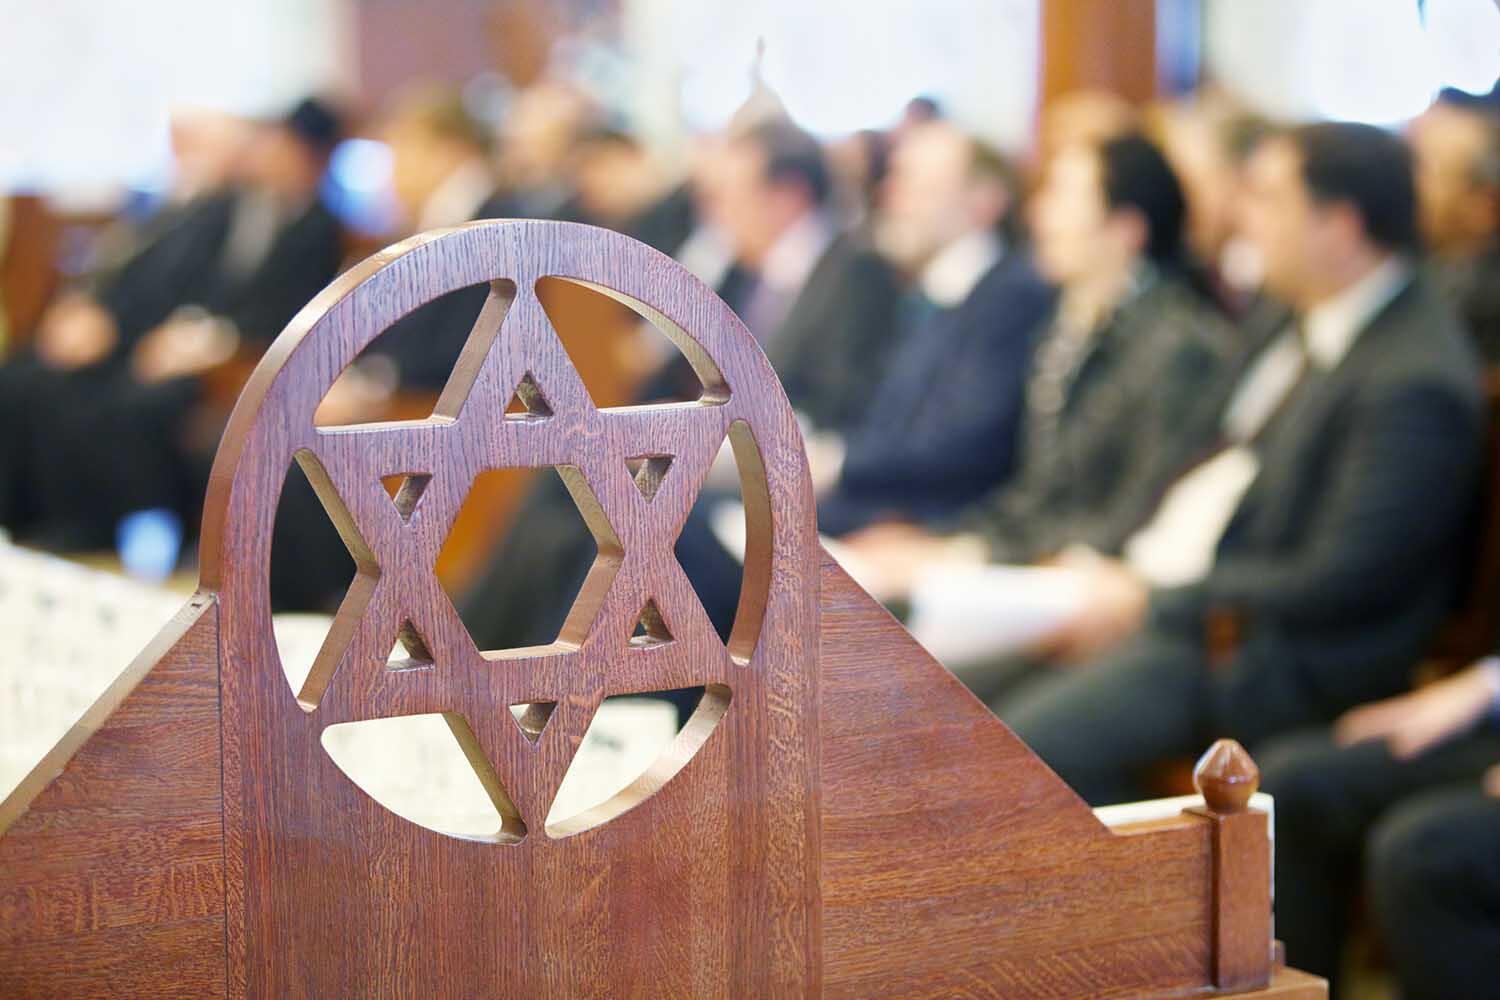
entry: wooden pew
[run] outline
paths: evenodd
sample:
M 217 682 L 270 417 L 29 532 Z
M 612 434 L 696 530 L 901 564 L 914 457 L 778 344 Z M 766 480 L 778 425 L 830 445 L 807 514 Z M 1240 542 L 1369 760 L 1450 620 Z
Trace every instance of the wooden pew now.
M 41 197 L 33 195 L 11 195 L 0 200 L 0 260 L 0 335 L 0 359 L 19 350 L 41 316 L 58 283 L 56 260 L 62 227 Z
M 762 352 L 730 309 L 672 261 L 618 234 L 560 222 L 486 222 L 430 233 L 387 249 L 339 278 L 282 334 L 249 381 L 220 447 L 206 507 L 199 591 L 42 763 L 0 802 L 0 995 L 209 996 L 1169 997 L 1237 993 L 1302 1000 L 1327 995 L 1323 982 L 1280 968 L 1271 936 L 1269 817 L 1251 804 L 1256 769 L 1235 744 L 1216 744 L 1197 769 L 1203 800 L 1140 818 L 1102 820 L 821 550 L 799 426 Z M 482 654 L 434 579 L 435 558 L 470 480 L 482 468 L 559 466 L 599 544 L 599 557 L 556 644 Z M 341 368 L 411 304 L 477 281 L 492 281 L 492 298 L 431 418 L 350 428 L 314 428 L 311 414 Z M 494 830 L 468 839 L 436 833 L 383 808 L 343 773 L 319 744 L 330 724 L 441 712 L 497 812 Z M 651 320 L 682 348 L 706 388 L 698 403 L 598 410 L 545 319 L 534 285 L 551 275 L 599 289 Z M 301 463 L 342 531 L 360 570 L 306 681 L 289 689 L 272 636 L 266 583 L 271 517 L 288 462 Z M 698 710 L 641 778 L 595 808 L 553 821 L 547 807 L 605 695 L 704 686 Z M 738 459 L 748 540 L 739 611 L 728 644 L 720 641 L 671 551 L 676 536 L 725 437 Z M 502 416 L 515 385 L 531 372 L 551 414 Z M 379 479 L 394 472 L 430 476 L 419 496 L 391 499 Z

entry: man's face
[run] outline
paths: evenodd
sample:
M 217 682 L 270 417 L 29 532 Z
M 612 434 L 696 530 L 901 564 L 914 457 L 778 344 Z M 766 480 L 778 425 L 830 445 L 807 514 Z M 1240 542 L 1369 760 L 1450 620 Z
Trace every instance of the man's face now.
M 780 229 L 771 210 L 776 193 L 766 177 L 767 159 L 763 151 L 751 141 L 737 141 L 729 144 L 716 159 L 716 173 L 712 202 L 715 223 L 724 231 L 740 260 L 757 262 L 779 235 Z
M 973 225 L 971 170 L 972 153 L 968 140 L 954 128 L 937 124 L 913 126 L 894 150 L 882 192 L 879 236 L 881 247 L 902 264 L 917 265 L 967 232 Z
M 309 196 L 318 178 L 312 155 L 301 141 L 287 128 L 279 124 L 267 124 L 259 127 L 248 147 L 244 170 L 250 182 L 278 198 L 293 202 Z
M 1049 280 L 1062 284 L 1086 275 L 1100 265 L 1110 248 L 1109 214 L 1102 187 L 1101 167 L 1097 153 L 1089 146 L 1071 145 L 1059 152 L 1048 165 L 1042 186 L 1034 201 L 1031 215 L 1038 265 Z
M 1495 224 L 1493 206 L 1474 178 L 1475 168 L 1483 152 L 1486 137 L 1483 124 L 1477 117 L 1457 109 L 1437 106 L 1413 123 L 1410 134 L 1415 161 L 1421 228 L 1426 242 L 1440 251 L 1450 247 L 1461 247 L 1483 236 Z
M 1295 306 L 1306 303 L 1309 290 L 1316 287 L 1319 270 L 1333 235 L 1327 209 L 1314 203 L 1303 179 L 1300 154 L 1290 140 L 1276 139 L 1263 143 L 1248 162 L 1245 189 L 1240 211 L 1241 231 L 1260 255 L 1266 288 L 1274 295 Z

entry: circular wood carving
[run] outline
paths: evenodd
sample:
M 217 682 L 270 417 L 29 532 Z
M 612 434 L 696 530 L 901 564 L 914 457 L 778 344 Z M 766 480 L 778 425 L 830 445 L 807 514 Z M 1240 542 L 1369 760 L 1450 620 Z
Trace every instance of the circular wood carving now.
M 553 839 L 593 828 L 643 801 L 688 763 L 727 712 L 765 710 L 767 669 L 810 658 L 817 624 L 809 589 L 816 549 L 810 485 L 797 422 L 761 350 L 732 310 L 675 262 L 625 237 L 586 226 L 552 222 L 483 222 L 422 235 L 392 247 L 345 273 L 300 313 L 262 361 L 234 412 L 214 469 L 205 517 L 203 581 L 220 595 L 227 733 L 279 728 L 300 747 L 331 724 L 404 715 L 444 713 L 505 821 L 492 840 L 515 844 L 537 829 L 596 709 L 605 696 L 705 685 L 704 702 L 670 748 L 639 781 L 596 810 L 546 830 Z M 478 650 L 434 574 L 436 556 L 475 477 L 487 469 L 544 466 L 560 471 L 599 545 L 598 557 L 557 643 L 521 650 Z M 484 282 L 492 292 L 431 418 L 342 427 L 315 427 L 312 414 L 337 377 L 375 337 L 401 316 L 446 292 Z M 356 560 L 356 576 L 292 711 L 271 633 L 267 576 L 273 518 L 282 482 L 292 460 L 306 472 Z M 696 402 L 611 409 L 596 408 L 536 297 L 536 283 L 546 277 L 578 282 L 621 301 L 665 333 L 683 351 L 706 388 Z M 717 636 L 672 549 L 720 447 L 727 438 L 735 448 L 747 513 L 746 567 L 737 621 L 727 647 Z M 381 478 L 400 474 L 408 479 L 393 501 Z M 518 393 L 527 412 L 504 413 Z M 396 662 L 388 656 L 398 640 L 408 656 Z M 511 705 L 534 706 L 516 720 Z

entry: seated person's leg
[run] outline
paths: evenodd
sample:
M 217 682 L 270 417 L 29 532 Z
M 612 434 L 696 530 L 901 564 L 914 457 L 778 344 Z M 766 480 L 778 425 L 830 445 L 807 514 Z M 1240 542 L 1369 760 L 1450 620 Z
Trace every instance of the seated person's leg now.
M 1141 797 L 1133 777 L 1140 768 L 1162 758 L 1194 751 L 1202 741 L 1205 672 L 1199 649 L 1185 640 L 1149 631 L 1135 637 L 1106 659 L 1092 665 L 1053 670 L 996 708 L 997 713 L 1054 770 L 1091 804 L 1098 805 Z
M 35 505 L 29 490 L 30 476 L 27 464 L 31 444 L 30 436 L 36 408 L 42 403 L 35 390 L 46 369 L 30 357 L 23 356 L 7 360 L 0 368 L 0 527 L 13 532 L 23 530 L 35 515 Z
M 109 420 L 111 373 L 101 368 L 49 375 L 45 409 L 33 415 L 32 429 L 28 435 L 28 478 L 37 513 L 35 524 L 20 538 L 41 547 L 63 551 L 108 550 L 114 547 L 119 519 L 127 513 L 100 457 L 116 446 L 114 440 L 100 440 L 100 430 Z
M 1422 789 L 1466 778 L 1476 780 L 1490 761 L 1500 759 L 1500 736 L 1477 736 L 1454 742 L 1411 760 L 1394 759 L 1382 739 L 1343 746 L 1335 744 L 1327 730 L 1315 730 L 1278 739 L 1257 755 L 1262 771 L 1262 789 L 1275 796 L 1276 935 L 1286 943 L 1289 964 L 1335 981 L 1351 917 L 1366 837 L 1385 811 L 1398 801 Z
M 1407 1000 L 1500 997 L 1500 799 L 1483 796 L 1476 782 L 1465 787 L 1432 792 L 1404 803 L 1381 822 L 1370 842 L 1368 872 L 1375 915 Z

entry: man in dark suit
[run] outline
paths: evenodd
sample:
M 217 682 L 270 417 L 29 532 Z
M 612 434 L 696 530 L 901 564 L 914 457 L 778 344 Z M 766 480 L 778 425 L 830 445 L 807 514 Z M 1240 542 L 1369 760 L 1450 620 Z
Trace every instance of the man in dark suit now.
M 49 307 L 39 323 L 31 349 L 7 360 L 0 368 L 0 526 L 23 536 L 35 532 L 44 516 L 57 513 L 51 499 L 41 496 L 34 468 L 43 455 L 37 436 L 50 414 L 93 398 L 120 375 L 132 348 L 146 332 L 164 321 L 177 304 L 202 294 L 211 280 L 213 260 L 227 233 L 235 202 L 232 192 L 218 188 L 162 209 L 159 217 L 150 224 L 141 247 L 123 263 L 98 279 L 95 289 L 67 292 Z
M 392 190 L 402 230 L 418 232 L 501 215 L 507 211 L 488 159 L 489 139 L 484 126 L 468 114 L 458 94 L 446 88 L 422 88 L 403 95 L 383 119 L 380 135 L 392 152 Z M 436 395 L 447 381 L 490 291 L 484 283 L 442 295 L 405 315 L 376 338 L 344 372 L 320 404 L 318 419 L 331 425 L 388 419 L 396 390 Z M 313 490 L 299 470 L 290 474 L 277 511 L 274 551 L 299 553 L 298 560 L 272 560 L 271 597 L 275 610 L 333 610 L 347 589 L 352 565 L 347 550 Z
M 1019 247 L 1006 246 L 999 233 L 1019 198 L 1019 183 L 1004 159 L 948 123 L 913 126 L 894 151 L 876 234 L 885 252 L 917 275 L 901 309 L 902 325 L 898 346 L 880 382 L 870 388 L 868 412 L 852 432 L 835 480 L 828 470 L 815 471 L 815 478 L 834 479 L 818 499 L 820 530 L 840 536 L 877 520 L 938 523 L 971 504 L 1010 474 L 1032 346 L 1054 298 Z M 692 513 L 677 543 L 678 556 L 721 634 L 728 635 L 737 604 L 741 571 L 736 557 L 725 551 L 712 531 L 710 507 L 701 505 Z
M 816 429 L 842 434 L 855 423 L 893 344 L 900 287 L 893 268 L 854 235 L 839 232 L 826 211 L 832 183 L 821 147 L 813 138 L 783 120 L 757 124 L 729 140 L 713 161 L 713 185 L 704 200 L 708 223 L 722 234 L 734 264 L 722 274 L 742 318 L 761 342 L 782 380 L 792 405 Z M 551 476 L 532 495 L 486 572 L 465 598 L 460 612 L 481 648 L 505 648 L 553 641 L 592 559 L 592 541 Z M 647 380 L 651 392 L 694 383 L 696 378 L 683 374 L 684 361 L 673 361 L 666 372 Z M 705 586 L 718 578 L 709 573 Z
M 132 511 L 160 506 L 173 510 L 187 526 L 194 522 L 204 483 L 186 438 L 201 387 L 196 375 L 231 356 L 240 344 L 263 345 L 337 273 L 342 251 L 338 223 L 318 199 L 318 184 L 339 130 L 335 115 L 309 99 L 280 120 L 259 124 L 239 166 L 241 184 L 234 192 L 207 195 L 189 204 L 87 301 L 70 300 L 44 322 L 35 356 L 21 359 L 13 371 L 23 416 L 5 429 L 14 444 L 0 478 L 24 495 L 6 515 L 15 533 L 36 543 L 63 548 L 111 547 L 117 520 Z
M 931 523 L 950 518 L 1008 478 L 1013 465 L 1032 348 L 1054 300 L 1021 246 L 1009 245 L 1000 233 L 1007 219 L 1019 211 L 1020 183 L 1004 158 L 948 123 L 913 125 L 893 152 L 876 232 L 883 250 L 917 276 L 902 305 L 903 331 L 881 380 L 870 387 L 868 411 L 850 436 L 836 483 L 819 498 L 819 523 L 825 534 L 842 535 L 882 518 Z
M 854 234 L 840 232 L 829 214 L 833 182 L 820 144 L 786 121 L 772 120 L 752 127 L 729 141 L 718 163 L 719 174 L 709 201 L 710 221 L 725 233 L 735 261 L 754 276 L 754 284 L 745 295 L 741 316 L 766 351 L 795 409 L 818 429 L 845 432 L 858 420 L 894 346 L 900 282 L 888 263 Z
M 1398 692 L 1449 607 L 1478 468 L 1481 422 L 1476 361 L 1463 329 L 1410 261 L 1416 244 L 1415 198 L 1408 151 L 1399 140 L 1366 125 L 1309 125 L 1266 141 L 1251 159 L 1243 225 L 1265 259 L 1266 287 L 1292 307 L 1297 321 L 1278 345 L 1248 369 L 1229 408 L 1246 414 L 1243 433 L 1226 435 L 1226 447 L 1179 479 L 1122 561 L 1097 558 L 1087 572 L 1087 609 L 1072 624 L 1074 642 L 1107 651 L 1088 665 L 1048 678 L 1001 706 L 1000 713 L 1039 754 L 1091 802 L 1130 797 L 1136 770 L 1164 757 L 1194 751 L 1220 735 L 1254 744 L 1293 728 L 1325 723 L 1355 704 Z M 1232 643 L 1210 623 L 1234 622 Z
M 406 95 L 387 116 L 380 134 L 392 152 L 392 186 L 403 230 L 417 232 L 460 224 L 473 220 L 506 216 L 514 207 L 502 196 L 489 163 L 489 140 L 485 127 L 468 114 L 458 93 L 443 89 L 423 90 Z M 377 356 L 394 368 L 385 381 L 412 390 L 439 392 L 449 376 L 488 294 L 488 285 L 482 284 L 449 293 L 423 305 L 396 322 L 375 341 L 353 370 L 354 374 L 368 370 L 362 364 Z
M 1431 252 L 1441 287 L 1455 304 L 1487 364 L 1500 364 L 1500 112 L 1448 98 L 1437 103 L 1411 125 L 1410 135 L 1416 160 L 1421 226 L 1426 248 Z
M 1331 727 L 1279 737 L 1260 756 L 1263 788 L 1275 796 L 1276 931 L 1296 966 L 1330 979 L 1336 991 L 1362 876 L 1388 953 L 1409 997 L 1470 996 L 1484 983 L 1494 983 L 1500 947 L 1500 765 L 1500 659 L 1491 656 L 1454 675 L 1398 697 L 1353 709 Z

